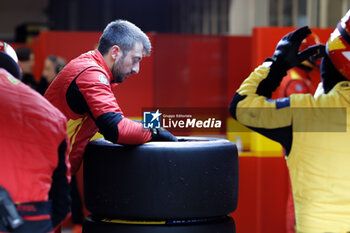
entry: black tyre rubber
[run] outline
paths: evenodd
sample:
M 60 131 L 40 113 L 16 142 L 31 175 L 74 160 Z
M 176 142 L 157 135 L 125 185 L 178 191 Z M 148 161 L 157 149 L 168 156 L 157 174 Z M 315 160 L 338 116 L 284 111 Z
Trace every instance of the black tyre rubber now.
M 88 216 L 85 220 L 83 226 L 83 233 L 236 233 L 235 224 L 232 218 L 228 217 L 223 218 L 222 220 L 208 223 L 195 224 L 175 225 L 144 225 L 140 224 L 134 225 L 127 224 L 107 223 L 99 221 L 94 220 L 92 216 Z
M 236 144 L 224 139 L 185 137 L 178 142 L 152 142 L 137 146 L 126 146 L 110 143 L 104 140 L 96 140 L 88 144 L 84 157 L 84 192 L 86 207 L 93 215 L 111 218 L 134 219 L 192 219 L 226 215 L 236 210 L 238 194 L 238 158 Z

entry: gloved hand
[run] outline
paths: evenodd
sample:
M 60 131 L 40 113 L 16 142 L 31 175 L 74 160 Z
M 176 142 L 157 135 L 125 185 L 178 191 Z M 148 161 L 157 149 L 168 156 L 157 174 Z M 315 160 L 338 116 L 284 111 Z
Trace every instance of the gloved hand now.
M 265 61 L 269 62 L 273 61 L 270 66 L 270 71 L 268 75 L 264 80 L 260 82 L 256 92 L 258 94 L 266 97 L 271 99 L 272 93 L 280 84 L 283 78 L 287 73 L 288 70 L 293 67 L 300 64 L 303 61 L 310 57 L 310 58 L 315 59 L 319 57 L 324 56 L 325 52 L 325 45 L 318 45 L 312 46 L 300 52 L 299 53 L 299 48 L 303 39 L 307 37 L 312 31 L 306 26 L 298 29 L 284 36 L 278 43 L 274 53 L 273 57 L 265 60 Z
M 303 27 L 299 28 L 292 32 L 284 36 L 278 43 L 273 56 L 274 60 L 277 60 L 284 65 L 285 71 L 293 67 L 299 65 L 303 61 L 309 58 L 316 59 L 324 56 L 325 52 L 325 45 L 315 45 L 308 48 L 300 52 L 299 53 L 299 48 L 302 42 L 311 32 L 307 25 Z
M 162 127 L 161 128 L 155 129 L 151 129 L 152 137 L 151 141 L 178 141 L 178 139 L 167 130 Z

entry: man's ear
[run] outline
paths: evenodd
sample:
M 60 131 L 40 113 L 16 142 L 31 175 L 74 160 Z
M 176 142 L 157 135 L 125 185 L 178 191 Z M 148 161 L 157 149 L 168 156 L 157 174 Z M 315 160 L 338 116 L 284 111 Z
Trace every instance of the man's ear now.
M 117 59 L 119 55 L 120 57 L 122 54 L 122 52 L 119 46 L 115 45 L 112 47 L 112 57 L 113 59 Z

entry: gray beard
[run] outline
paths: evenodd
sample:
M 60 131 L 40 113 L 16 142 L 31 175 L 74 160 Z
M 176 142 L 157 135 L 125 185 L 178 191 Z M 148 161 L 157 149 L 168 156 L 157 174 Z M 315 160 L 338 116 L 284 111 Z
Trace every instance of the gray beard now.
M 115 64 L 113 64 L 111 72 L 113 76 L 113 79 L 115 83 L 122 83 L 125 79 L 124 75 L 121 73 L 119 68 L 120 64 L 120 60 Z

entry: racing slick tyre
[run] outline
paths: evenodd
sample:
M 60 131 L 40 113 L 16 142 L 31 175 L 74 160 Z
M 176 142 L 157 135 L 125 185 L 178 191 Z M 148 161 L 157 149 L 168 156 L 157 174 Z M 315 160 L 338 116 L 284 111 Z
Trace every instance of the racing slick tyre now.
M 236 209 L 238 194 L 238 157 L 236 145 L 229 140 L 214 138 L 184 137 L 179 138 L 179 142 L 151 142 L 137 146 L 128 146 L 111 143 L 105 140 L 96 140 L 89 143 L 84 154 L 84 196 L 87 209 L 94 215 L 109 218 L 152 220 L 162 219 L 190 219 L 203 218 L 227 215 Z
M 96 219 L 92 216 L 87 216 L 83 224 L 83 233 L 101 233 L 99 232 L 108 233 L 236 233 L 234 220 L 230 217 L 225 216 L 215 221 L 211 221 L 206 223 L 194 224 L 169 224 L 171 225 L 163 224 L 144 224 L 140 223 L 136 224 L 125 224 L 101 221 Z

